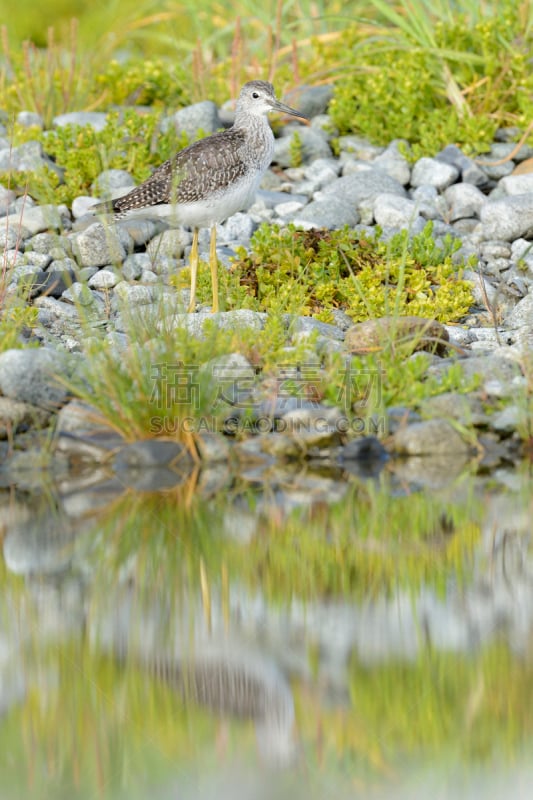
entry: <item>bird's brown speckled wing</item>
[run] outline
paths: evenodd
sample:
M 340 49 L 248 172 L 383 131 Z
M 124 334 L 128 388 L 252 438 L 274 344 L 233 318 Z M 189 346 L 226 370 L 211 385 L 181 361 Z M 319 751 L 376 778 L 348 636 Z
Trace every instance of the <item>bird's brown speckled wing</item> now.
M 190 203 L 200 201 L 244 177 L 251 165 L 244 159 L 244 134 L 241 130 L 230 129 L 229 131 L 218 133 L 194 143 L 181 151 L 157 168 L 151 177 L 127 194 L 113 201 L 112 209 L 118 217 L 129 210 L 160 204 L 173 203 Z

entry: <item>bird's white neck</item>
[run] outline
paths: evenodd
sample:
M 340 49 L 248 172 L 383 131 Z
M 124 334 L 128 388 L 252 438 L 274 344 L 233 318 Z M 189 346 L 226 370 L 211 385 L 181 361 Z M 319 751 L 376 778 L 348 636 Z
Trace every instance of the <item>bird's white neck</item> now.
M 266 129 L 271 130 L 267 115 L 252 115 L 244 111 L 237 109 L 233 126 L 235 128 L 246 130 L 253 130 L 257 131 Z

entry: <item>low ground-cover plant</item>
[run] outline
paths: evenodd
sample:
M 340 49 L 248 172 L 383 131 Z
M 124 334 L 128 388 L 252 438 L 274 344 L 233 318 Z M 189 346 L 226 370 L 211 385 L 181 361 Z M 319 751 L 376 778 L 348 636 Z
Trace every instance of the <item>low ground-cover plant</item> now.
M 472 14 L 458 13 L 451 19 L 439 20 L 422 1 L 405 8 L 405 14 L 396 14 L 383 3 L 374 0 L 378 10 L 387 16 L 387 23 L 380 36 L 365 38 L 354 28 L 345 32 L 343 49 L 349 56 L 345 75 L 337 83 L 330 112 L 341 133 L 360 132 L 376 143 L 385 144 L 395 138 L 405 138 L 413 147 L 413 158 L 423 154 L 433 154 L 447 144 L 456 143 L 469 152 L 478 152 L 489 147 L 497 127 L 514 126 L 525 128 L 533 116 L 533 79 L 529 66 L 533 45 L 530 31 L 515 4 L 503 3 L 496 5 L 492 16 L 472 20 Z
M 423 232 L 410 238 L 407 231 L 395 235 L 388 243 L 381 240 L 379 229 L 373 237 L 347 228 L 331 231 L 321 230 L 301 231 L 290 225 L 285 228 L 264 225 L 253 235 L 249 253 L 242 249 L 230 272 L 221 270 L 221 296 L 226 298 L 227 308 L 244 307 L 266 311 L 283 308 L 285 312 L 312 315 L 326 322 L 333 322 L 332 309 L 343 309 L 355 322 L 392 313 L 428 317 L 443 322 L 457 321 L 466 314 L 472 303 L 471 284 L 460 277 L 451 258 L 459 244 L 450 238 L 437 245 L 432 235 L 432 226 L 429 222 Z M 200 273 L 199 296 L 203 301 L 209 298 L 209 272 L 205 267 Z M 176 279 L 180 285 L 188 280 L 188 270 L 183 270 Z
M 5 246 L 0 252 L 0 352 L 10 349 L 28 346 L 22 337 L 22 333 L 30 333 L 37 323 L 38 310 L 27 303 L 28 291 L 23 282 L 19 286 L 19 290 L 15 292 L 11 291 L 10 286 L 12 282 L 14 261 L 13 254 Z M 10 228 L 8 223 L 4 222 L 2 227 L 7 239 Z M 16 254 L 19 248 L 14 248 Z
M 41 202 L 50 203 L 70 203 L 77 196 L 91 193 L 92 184 L 103 170 L 114 168 L 127 170 L 138 181 L 144 180 L 151 174 L 152 170 L 187 143 L 187 136 L 178 137 L 173 125 L 163 126 L 161 112 L 153 111 L 141 114 L 132 109 L 109 113 L 104 129 L 99 131 L 89 125 L 80 126 L 70 125 L 47 131 L 15 126 L 12 139 L 16 145 L 29 140 L 41 141 L 46 154 L 54 160 L 54 167 L 45 167 L 29 172 L 19 171 L 0 174 L 0 183 L 9 182 L 12 188 L 21 192 L 26 191 Z

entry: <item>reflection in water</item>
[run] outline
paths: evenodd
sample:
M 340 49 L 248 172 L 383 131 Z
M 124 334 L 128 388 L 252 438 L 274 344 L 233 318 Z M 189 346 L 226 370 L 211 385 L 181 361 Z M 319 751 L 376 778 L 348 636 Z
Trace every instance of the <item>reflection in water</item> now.
M 275 464 L 266 471 L 250 467 L 235 480 L 227 470 L 175 482 L 159 493 L 138 491 L 153 479 L 125 481 L 109 474 L 31 493 L 12 490 L 0 498 L 3 539 L 3 590 L 0 599 L 0 752 L 19 742 L 20 751 L 0 762 L 4 786 L 17 770 L 24 776 L 29 756 L 43 760 L 52 788 L 44 796 L 25 784 L 18 797 L 77 796 L 69 781 L 105 797 L 133 796 L 129 786 L 112 784 L 113 775 L 138 774 L 139 797 L 152 796 L 147 785 L 173 786 L 172 796 L 207 797 L 228 766 L 228 796 L 308 796 L 389 797 L 392 776 L 422 775 L 419 786 L 393 796 L 425 797 L 447 784 L 449 764 L 461 762 L 463 773 L 483 784 L 494 751 L 514 760 L 530 747 L 533 726 L 523 700 L 533 688 L 533 568 L 530 544 L 532 501 L 528 476 L 516 481 L 515 493 L 466 477 L 435 487 L 435 472 L 428 469 L 433 488 L 430 496 L 415 492 L 393 470 L 369 481 L 323 468 L 295 470 Z M 242 762 L 253 776 L 247 795 L 228 764 L 210 758 L 212 737 L 201 714 L 230 726 Z M 313 791 L 274 789 L 252 769 L 282 767 L 280 774 L 308 777 Z M 179 776 L 195 768 L 207 775 L 205 793 L 191 793 Z M 154 740 L 167 757 L 153 767 L 147 754 Z M 454 797 L 476 797 L 475 791 L 453 779 Z M 431 761 L 433 769 L 427 781 L 423 771 Z M 258 744 L 251 752 L 246 733 Z M 144 725 L 132 724 L 137 712 Z
M 157 662 L 157 676 L 179 689 L 187 703 L 194 703 L 209 709 L 219 715 L 254 720 L 259 749 L 266 762 L 280 766 L 289 764 L 295 756 L 295 744 L 293 736 L 294 704 L 290 689 L 283 675 L 273 662 L 258 652 L 253 655 L 242 650 L 239 654 L 239 646 L 232 648 L 230 641 L 218 650 L 211 645 L 194 647 L 194 659 L 181 662 Z
M 94 648 L 111 653 L 122 662 L 142 665 L 150 676 L 174 688 L 182 698 L 187 707 L 196 705 L 209 710 L 219 717 L 253 721 L 258 747 L 265 762 L 279 766 L 290 764 L 296 755 L 294 735 L 294 704 L 291 690 L 282 670 L 278 667 L 268 649 L 252 648 L 224 626 L 221 610 L 213 598 L 212 612 L 219 622 L 206 618 L 199 598 L 195 600 L 178 592 L 178 598 L 164 589 L 158 593 L 155 605 L 150 594 L 144 598 L 128 585 L 98 602 L 98 609 L 93 607 L 87 630 Z

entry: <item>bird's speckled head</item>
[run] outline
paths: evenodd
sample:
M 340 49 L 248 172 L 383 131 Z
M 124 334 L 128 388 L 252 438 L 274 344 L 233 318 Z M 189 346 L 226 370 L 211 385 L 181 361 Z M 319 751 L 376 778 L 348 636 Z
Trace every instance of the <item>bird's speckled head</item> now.
M 255 80 L 247 83 L 242 87 L 237 103 L 236 111 L 237 115 L 256 116 L 264 116 L 273 111 L 277 111 L 301 118 L 306 119 L 305 115 L 277 100 L 274 93 L 274 89 L 271 83 L 265 81 Z

